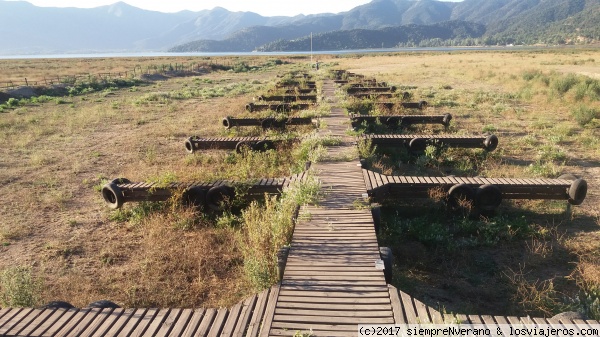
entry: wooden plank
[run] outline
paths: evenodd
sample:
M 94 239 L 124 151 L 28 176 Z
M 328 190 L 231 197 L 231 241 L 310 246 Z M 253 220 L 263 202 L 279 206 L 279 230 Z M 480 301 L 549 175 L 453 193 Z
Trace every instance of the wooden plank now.
M 299 272 L 293 271 L 290 275 L 286 269 L 286 273 L 285 277 L 291 279 L 289 280 L 304 281 L 358 281 L 362 282 L 377 281 L 383 278 L 383 273 L 380 273 L 376 270 L 365 272 L 363 273 L 357 272 L 353 274 L 348 272 L 342 273 L 314 272 L 308 271 Z M 310 272 L 313 276 L 307 276 L 301 274 L 305 273 Z
M 123 335 L 128 336 L 132 333 L 145 316 L 147 309 L 137 309 L 131 315 L 126 321 L 124 326 L 120 327 L 118 327 L 120 330 L 119 334 Z
M 373 188 L 373 187 L 370 181 L 368 174 L 368 170 L 364 169 L 362 171 L 363 175 L 363 179 L 366 186 L 367 191 L 371 191 Z
M 590 328 L 592 324 L 596 325 L 597 327 L 598 323 L 597 321 L 586 321 L 578 319 L 574 319 L 572 323 L 576 325 L 579 329 L 586 329 Z
M 202 336 L 206 336 L 212 322 L 216 314 L 216 310 L 212 309 L 205 310 L 195 310 L 187 325 L 185 329 L 181 335 L 183 337 Z
M 263 322 L 263 325 L 259 335 L 262 337 L 267 337 L 269 333 L 271 327 L 271 323 L 272 323 L 274 319 L 274 315 L 278 297 L 280 292 L 280 285 L 278 284 L 271 288 L 271 292 L 268 301 Z
M 508 317 L 502 316 L 493 316 L 483 315 L 482 318 L 487 325 L 489 326 L 495 323 L 500 325 L 501 327 L 501 332 L 502 332 L 504 336 L 510 336 L 510 326 L 512 325 L 507 318 Z
M 419 318 L 419 322 L 422 323 L 433 323 L 432 319 L 429 315 L 428 308 L 425 304 L 420 301 L 416 299 L 413 299 L 414 304 Z
M 411 324 L 419 323 L 417 313 L 413 304 L 412 297 L 405 293 L 401 291 L 399 291 L 401 301 L 405 316 L 407 321 L 406 323 Z
M 17 331 L 18 334 L 25 336 L 27 336 L 33 333 L 39 326 L 52 317 L 55 312 L 51 309 L 43 309 L 39 310 L 41 311 L 34 320 L 30 321 L 30 322 L 25 328 L 20 331 Z M 3 315 L 0 311 L 0 317 Z M 1 324 L 0 322 L 0 327 L 2 324 L 2 322 Z
M 28 325 L 31 321 L 35 319 L 40 312 L 38 310 L 29 308 L 25 308 L 21 310 L 9 320 L 5 321 L 5 323 L 0 329 L 0 336 L 6 335 L 9 333 L 14 334 Z
M 328 302 L 324 303 L 304 302 L 296 302 L 278 301 L 277 309 L 304 309 L 309 308 L 317 310 L 336 310 L 341 312 L 350 311 L 382 311 L 391 309 L 389 304 L 373 304 L 375 305 L 368 304 L 364 304 L 332 303 Z
M 457 323 L 463 323 L 461 324 L 469 323 L 471 323 L 470 322 L 467 316 L 463 314 L 456 314 L 455 317 Z
M 229 312 L 227 308 L 222 308 L 220 309 L 219 309 L 210 329 L 207 335 L 207 337 L 216 337 L 220 335 L 222 330 L 223 330 Z
M 316 331 L 313 329 L 291 329 L 293 330 L 285 329 L 272 329 L 269 336 L 285 336 L 304 335 L 317 336 L 340 337 L 346 337 L 350 336 L 355 337 L 357 332 L 357 331 L 352 332 L 348 331 L 332 330 L 328 330 Z M 356 331 L 357 326 L 354 326 Z
M 97 313 L 98 314 L 101 310 L 97 308 L 92 309 L 90 308 L 84 308 L 77 312 L 75 316 L 73 316 L 67 324 L 60 329 L 56 334 L 56 336 L 66 337 L 69 336 L 75 336 L 89 325 Z
M 178 319 L 177 322 L 169 334 L 169 337 L 189 336 L 193 336 L 204 315 L 205 311 L 204 309 L 199 309 L 195 310 L 191 309 L 184 309 Z
M 293 289 L 282 288 L 280 291 L 281 296 L 298 297 L 296 296 L 305 297 L 311 297 L 334 298 L 338 298 L 359 299 L 357 300 L 368 298 L 389 298 L 389 290 L 381 291 L 359 292 L 334 293 L 325 291 L 309 291 Z
M 367 306 L 371 305 L 376 306 L 385 305 L 389 306 L 390 300 L 382 292 L 380 297 L 336 297 L 330 294 L 332 296 L 302 296 L 301 294 L 296 296 L 284 296 L 280 294 L 278 301 L 278 305 L 282 307 L 288 307 L 288 305 L 304 305 L 306 308 L 307 302 L 318 307 L 322 304 L 329 306 L 343 305 L 348 307 L 357 306 Z M 345 294 L 340 295 L 345 296 Z
M 326 267 L 337 268 L 334 270 L 344 270 L 341 268 L 351 268 L 368 269 L 375 268 L 375 261 L 372 259 L 368 259 L 356 257 L 348 257 L 344 259 L 344 257 L 331 257 L 323 256 L 323 259 L 316 259 L 314 255 L 307 258 L 303 256 L 294 256 L 290 254 L 287 261 L 286 266 L 303 267 L 311 266 L 316 268 L 321 267 Z M 341 265 L 346 267 L 340 267 L 339 261 L 346 262 Z M 377 258 L 379 256 L 375 253 L 373 253 L 373 258 Z
M 167 336 L 173 328 L 177 322 L 182 312 L 182 309 L 171 309 L 160 325 L 156 326 L 152 326 L 146 331 L 145 335 L 148 336 L 150 330 L 154 331 L 154 334 L 150 336 Z
M 371 184 L 373 188 L 374 189 L 380 187 L 379 183 L 376 178 L 374 172 L 369 170 L 368 173 Z
M 53 314 L 37 328 L 30 334 L 37 336 L 46 336 L 54 334 L 57 331 L 65 324 L 69 321 L 71 317 L 75 315 L 78 309 L 55 309 Z
M 469 315 L 467 316 L 469 320 L 472 324 L 483 324 L 483 322 L 482 318 L 478 315 Z
M 281 285 L 287 290 L 316 290 L 319 292 L 346 292 L 351 293 L 355 292 L 359 293 L 366 292 L 374 292 L 381 291 L 385 290 L 387 292 L 386 286 L 379 286 L 375 285 L 369 286 L 357 286 L 347 285 L 349 286 L 341 285 L 311 285 Z
M 163 324 L 163 321 L 168 317 L 170 313 L 170 309 L 162 309 L 158 311 L 158 312 L 153 318 L 147 328 L 143 333 L 144 334 L 140 336 L 145 336 L 150 337 L 154 336 L 156 332 L 160 329 Z
M 368 318 L 356 317 L 344 317 L 312 316 L 307 316 L 293 315 L 291 316 L 275 315 L 273 319 L 274 322 L 290 322 L 318 324 L 321 323 L 330 323 L 332 322 L 350 324 L 393 324 L 393 317 Z
M 232 336 L 234 330 L 238 321 L 240 313 L 242 308 L 242 303 L 238 303 L 232 307 L 223 326 L 222 332 L 221 332 L 217 335 L 224 336 Z
M 20 310 L 22 309 L 8 308 L 0 308 L 0 327 L 2 327 L 2 325 L 9 321 L 9 317 L 3 317 L 8 315 L 14 310 Z M 15 313 L 10 314 L 13 315 L 17 313 Z
M 102 326 L 105 321 L 113 314 L 114 308 L 105 308 L 101 309 L 91 323 L 87 327 L 85 330 L 81 330 L 81 332 L 77 333 L 77 336 L 84 337 L 93 336 L 100 326 Z M 76 334 L 75 330 L 73 333 Z
M 390 296 L 390 300 L 393 313 L 394 317 L 394 324 L 407 324 L 408 322 L 406 318 L 399 294 L 398 289 L 390 285 L 389 284 L 388 288 Z
M 111 328 L 119 319 L 125 312 L 125 309 L 121 308 L 115 308 L 109 316 L 103 321 L 101 325 L 98 326 L 91 336 L 97 336 L 99 337 L 108 335 L 108 332 Z
M 135 315 L 139 316 L 144 314 L 144 309 L 136 309 L 130 308 L 123 311 L 119 317 L 110 328 L 106 334 L 108 336 L 115 336 L 121 332 L 126 326 L 131 318 Z M 137 318 L 132 318 L 135 320 Z
M 237 337 L 242 337 L 244 333 L 248 327 L 250 323 L 252 312 L 257 301 L 257 296 L 255 295 L 247 299 L 243 302 L 241 311 L 240 312 L 238 321 L 232 333 L 232 336 Z
M 383 278 L 372 279 L 364 280 L 306 280 L 293 278 L 285 278 L 281 285 L 286 287 L 286 288 L 298 286 L 314 286 L 320 288 L 327 286 L 346 287 L 350 289 L 363 286 L 368 287 L 375 286 L 382 287 L 386 285 L 386 284 Z
M 144 316 L 139 320 L 137 325 L 134 329 L 130 334 L 131 337 L 134 337 L 143 336 L 143 334 L 147 329 L 152 322 L 154 318 L 158 313 L 160 309 L 152 308 L 147 310 Z
M 202 313 L 204 311 L 201 309 L 197 310 L 189 309 L 185 309 L 179 310 L 180 312 L 178 318 L 172 323 L 172 327 L 168 335 L 170 337 L 178 337 L 182 335 L 191 319 L 192 315 L 196 312 Z M 166 323 L 170 322 L 168 318 L 165 322 Z M 160 331 L 158 335 L 160 336 Z M 162 336 L 167 336 L 166 334 Z
M 275 329 L 282 329 L 288 331 L 288 336 L 293 335 L 297 330 L 304 331 L 310 331 L 311 329 L 315 332 L 326 331 L 341 331 L 352 332 L 356 337 L 357 328 L 357 324 L 331 324 L 336 322 L 329 322 L 329 324 L 294 323 L 284 322 L 273 322 L 272 327 Z
M 513 325 L 522 324 L 522 323 L 518 317 L 512 316 L 508 316 L 507 319 L 511 325 Z
M 248 326 L 246 337 L 257 337 L 260 331 L 260 330 L 267 304 L 267 301 L 269 297 L 270 291 L 271 290 L 267 289 L 258 296 L 257 301 L 255 308 L 252 313 L 252 317 Z
M 433 323 L 436 324 L 443 324 L 444 322 L 444 318 L 441 313 L 437 310 L 431 307 L 428 307 L 428 311 Z
M 21 313 L 24 309 L 22 308 L 4 308 L 2 314 L 3 312 L 3 318 L 1 322 L 0 320 L 0 331 L 5 331 L 11 327 L 14 323 L 13 319 Z
M 317 316 L 340 317 L 372 318 L 393 317 L 392 311 L 387 308 L 389 310 L 371 311 L 373 310 L 351 311 L 327 310 L 313 310 L 312 306 L 309 306 L 310 309 L 293 309 L 281 308 L 277 307 L 275 311 L 275 316 L 299 316 Z
M 378 279 L 384 275 L 381 272 L 376 270 L 369 271 L 345 272 L 335 272 L 323 271 L 319 272 L 315 271 L 312 272 L 312 276 L 305 276 L 307 271 L 298 271 L 294 270 L 288 271 L 286 268 L 286 277 L 297 279 L 301 279 L 301 278 L 314 280 L 335 279 L 344 280 L 353 279 L 353 276 L 358 277 L 365 280 L 374 279 Z

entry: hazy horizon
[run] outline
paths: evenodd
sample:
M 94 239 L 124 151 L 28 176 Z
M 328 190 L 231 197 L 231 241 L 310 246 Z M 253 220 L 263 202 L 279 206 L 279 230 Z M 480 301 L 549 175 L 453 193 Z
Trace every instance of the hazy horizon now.
M 274 2 L 271 0 L 256 0 L 251 2 L 236 0 L 209 0 L 198 2 L 191 2 L 187 0 L 153 1 L 143 0 L 123 0 L 123 2 L 135 7 L 143 9 L 168 13 L 172 13 L 187 10 L 196 12 L 203 10 L 209 10 L 217 7 L 221 7 L 233 12 L 246 11 L 257 13 L 263 16 L 293 16 L 303 14 L 305 15 L 327 13 L 336 13 L 348 11 L 355 7 L 371 2 L 371 0 L 331 0 L 327 1 L 313 0 L 307 0 L 300 2 Z M 92 8 L 110 5 L 121 1 L 115 0 L 4 0 L 7 1 L 18 1 L 27 2 L 40 7 L 61 7 Z M 460 2 L 464 0 L 441 0 L 449 2 Z

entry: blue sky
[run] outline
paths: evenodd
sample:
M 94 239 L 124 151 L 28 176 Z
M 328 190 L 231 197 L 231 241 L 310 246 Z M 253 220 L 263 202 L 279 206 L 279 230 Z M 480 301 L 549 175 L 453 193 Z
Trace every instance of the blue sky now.
M 223 7 L 231 11 L 251 11 L 266 16 L 293 16 L 299 14 L 334 13 L 346 11 L 363 4 L 370 2 L 370 0 L 298 0 L 294 1 L 282 0 L 172 0 L 166 1 L 162 0 L 123 0 L 128 4 L 140 8 L 164 12 L 175 12 L 183 10 L 199 11 L 205 9 L 211 9 L 218 6 Z M 119 0 L 26 0 L 36 6 L 51 7 L 72 7 L 89 8 L 112 4 Z M 461 0 L 445 0 L 448 1 L 463 1 Z

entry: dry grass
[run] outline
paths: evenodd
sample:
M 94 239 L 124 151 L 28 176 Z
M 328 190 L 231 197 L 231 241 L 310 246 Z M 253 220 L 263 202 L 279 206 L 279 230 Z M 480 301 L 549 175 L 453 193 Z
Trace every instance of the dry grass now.
M 106 91 L 65 98 L 68 104 L 45 103 L 20 106 L 0 114 L 1 143 L 0 198 L 0 270 L 20 265 L 31 268 L 33 275 L 43 281 L 44 287 L 37 304 L 55 300 L 65 300 L 79 306 L 104 298 L 126 306 L 198 307 L 231 305 L 250 293 L 252 289 L 244 274 L 242 253 L 235 244 L 238 230 L 234 227 L 214 227 L 219 220 L 170 207 L 141 204 L 125 205 L 123 212 L 108 211 L 97 190 L 108 178 L 125 177 L 133 181 L 145 181 L 234 179 L 238 180 L 291 175 L 294 163 L 286 147 L 274 152 L 242 156 L 223 151 L 187 155 L 182 142 L 191 135 L 221 136 L 226 133 L 220 125 L 221 118 L 227 115 L 243 116 L 245 104 L 274 83 L 277 75 L 296 67 L 290 66 L 249 73 L 214 72 L 200 77 L 176 77 L 127 89 Z M 106 72 L 130 66 L 136 60 L 86 61 L 88 72 L 107 67 Z M 147 98 L 167 93 L 174 95 L 191 90 L 213 94 L 154 101 Z M 21 61 L 32 68 L 27 76 L 37 76 L 40 66 L 53 67 L 64 63 Z M 253 129 L 247 134 L 260 134 L 261 130 Z M 65 66 L 61 71 L 75 70 Z
M 161 69 L 184 65 L 186 70 L 191 66 L 216 64 L 230 66 L 243 62 L 251 66 L 260 64 L 274 58 L 256 57 L 198 57 L 194 56 L 186 57 L 176 56 L 178 57 L 154 57 L 104 58 L 85 58 L 75 59 L 71 58 L 57 59 L 30 59 L 18 60 L 8 59 L 0 60 L 1 84 L 11 81 L 18 83 L 24 83 L 26 77 L 31 84 L 43 85 L 45 78 L 48 82 L 52 80 L 56 82 L 58 77 L 63 78 L 83 74 L 93 74 L 91 75 L 110 73 L 115 74 L 128 72 L 129 75 L 144 73 L 154 73 L 157 69 Z M 276 58 L 287 62 L 295 60 L 287 57 L 278 57 Z
M 399 215 L 407 217 L 403 225 L 422 231 L 418 234 L 426 239 L 425 244 L 413 239 L 405 239 L 395 253 L 399 266 L 397 284 L 434 306 L 440 305 L 450 311 L 468 313 L 552 315 L 563 310 L 582 310 L 595 316 L 593 309 L 581 299 L 589 295 L 592 302 L 598 289 L 597 260 L 599 224 L 598 191 L 600 169 L 598 140 L 600 131 L 594 121 L 582 126 L 578 119 L 591 119 L 600 105 L 594 81 L 600 76 L 595 66 L 600 54 L 594 50 L 558 50 L 554 51 L 418 53 L 367 57 L 341 57 L 336 59 L 339 68 L 373 77 L 412 92 L 412 101 L 427 100 L 430 104 L 426 114 L 451 113 L 454 118 L 449 131 L 462 134 L 496 133 L 501 143 L 493 156 L 485 156 L 475 151 L 449 150 L 442 153 L 443 158 L 435 156 L 410 159 L 414 165 L 399 164 L 397 156 L 387 151 L 373 163 L 377 169 L 398 174 L 449 174 L 494 177 L 556 177 L 562 173 L 572 173 L 585 178 L 590 186 L 585 203 L 577 207 L 567 207 L 564 202 L 533 200 L 504 201 L 497 217 L 480 223 L 481 228 L 470 237 L 462 238 L 450 246 L 469 246 L 449 251 L 426 240 L 437 240 L 461 230 L 448 219 L 438 227 L 426 222 L 419 226 L 415 224 L 425 212 L 431 212 L 431 206 L 401 208 Z M 497 238 L 486 238 L 487 226 L 502 222 L 505 217 L 509 224 L 523 222 L 530 234 L 499 233 Z M 415 132 L 440 133 L 440 128 L 420 127 Z M 472 240 L 487 242 L 493 241 L 492 247 L 467 244 Z M 450 159 L 455 163 L 449 167 L 443 162 Z M 431 236 L 425 233 L 431 225 Z
M 253 290 L 244 273 L 244 253 L 236 243 L 240 219 L 203 217 L 168 205 L 146 214 L 148 205 L 126 205 L 125 210 L 139 215 L 121 218 L 105 208 L 97 189 L 106 178 L 125 177 L 133 180 L 201 180 L 224 176 L 230 179 L 288 175 L 293 167 L 289 147 L 278 150 L 276 158 L 253 157 L 245 159 L 220 151 L 187 156 L 182 141 L 191 135 L 220 136 L 228 134 L 218 125 L 223 115 L 245 116 L 244 105 L 275 81 L 275 75 L 293 69 L 294 65 L 262 72 L 244 73 L 216 72 L 198 78 L 172 78 L 133 88 L 64 98 L 65 103 L 49 102 L 6 110 L 0 116 L 0 266 L 2 270 L 18 266 L 28 267 L 45 284 L 39 301 L 66 300 L 80 306 L 105 297 L 127 306 L 225 306 L 237 302 Z M 469 156 L 456 150 L 449 155 L 468 159 L 464 167 L 475 164 L 474 174 L 493 177 L 555 176 L 562 171 L 584 176 L 590 186 L 584 205 L 567 209 L 563 202 L 535 201 L 505 201 L 500 212 L 511 222 L 524 222 L 535 234 L 521 237 L 509 231 L 501 234 L 515 240 L 488 238 L 494 245 L 458 250 L 440 258 L 440 248 L 413 241 L 397 252 L 402 288 L 432 304 L 440 303 L 451 311 L 506 314 L 550 314 L 565 307 L 564 297 L 574 298 L 579 291 L 592 291 L 598 284 L 599 219 L 598 200 L 600 140 L 597 125 L 580 126 L 572 115 L 573 107 L 580 104 L 600 110 L 600 102 L 574 88 L 561 93 L 561 81 L 570 73 L 597 77 L 596 60 L 600 60 L 600 52 L 581 50 L 560 51 L 415 53 L 353 57 L 321 57 L 325 67 L 330 65 L 373 77 L 412 92 L 414 100 L 428 100 L 427 114 L 451 113 L 454 118 L 450 131 L 472 135 L 492 130 L 500 139 L 499 149 L 491 156 Z M 54 76 L 80 72 L 115 72 L 129 70 L 137 64 L 187 63 L 207 60 L 188 58 L 155 59 L 53 60 L 0 61 L 0 69 L 9 78 Z M 190 88 L 217 91 L 241 83 L 244 91 L 213 98 L 190 92 Z M 399 173 L 407 167 L 376 160 L 379 170 Z M 497 220 L 482 221 L 482 228 L 495 227 Z M 422 127 L 419 132 L 440 132 L 437 128 Z M 258 134 L 258 129 L 240 131 L 240 135 Z M 532 72 L 544 75 L 527 80 Z M 439 166 L 436 172 L 456 169 Z

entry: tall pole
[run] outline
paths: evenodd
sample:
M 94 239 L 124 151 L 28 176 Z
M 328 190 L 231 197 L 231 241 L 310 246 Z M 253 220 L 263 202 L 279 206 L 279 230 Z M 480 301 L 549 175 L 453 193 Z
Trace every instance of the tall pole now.
M 312 37 L 312 31 L 310 37 L 310 41 L 311 57 L 311 65 L 313 62 L 313 52 Z

